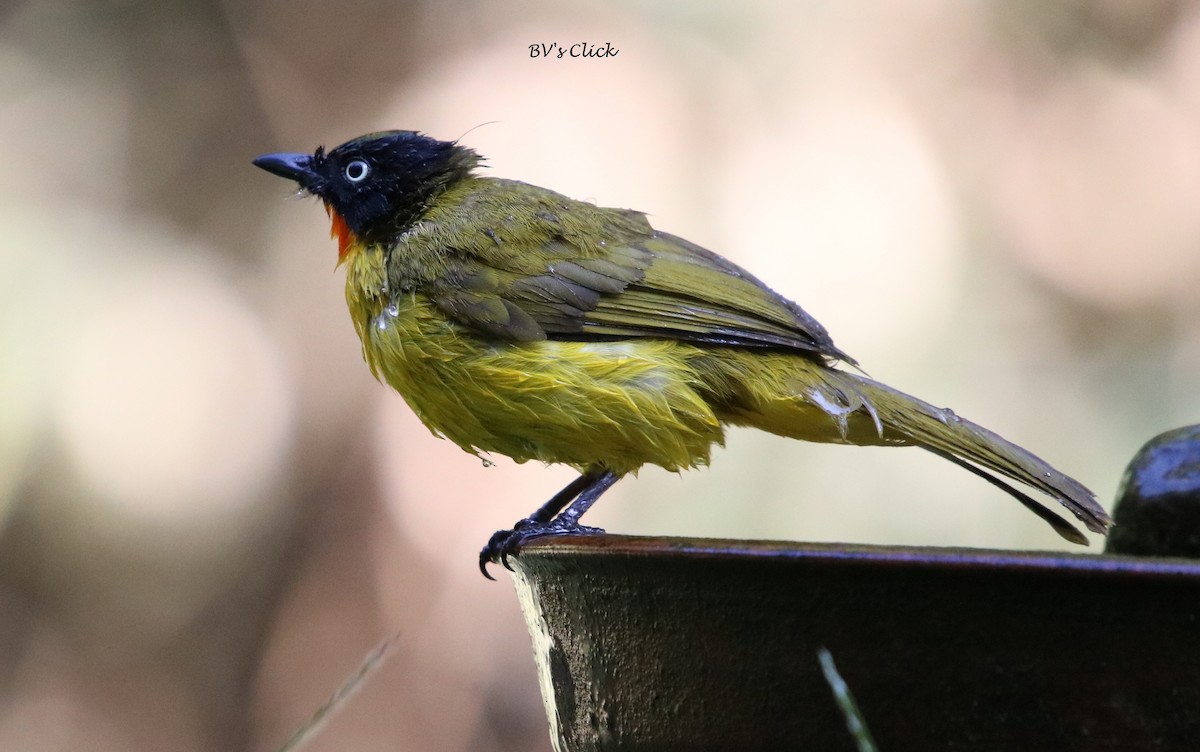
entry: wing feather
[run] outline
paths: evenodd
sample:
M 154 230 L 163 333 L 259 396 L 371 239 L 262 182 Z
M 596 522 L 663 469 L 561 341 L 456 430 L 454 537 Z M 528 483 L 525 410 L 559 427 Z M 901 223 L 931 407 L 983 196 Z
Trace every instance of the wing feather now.
M 654 230 L 640 213 L 597 207 L 522 185 L 502 216 L 477 220 L 475 240 L 447 254 L 438 277 L 420 286 L 448 316 L 485 334 L 520 342 L 547 338 L 576 340 L 651 337 L 734 346 L 790 349 L 830 360 L 854 361 L 835 346 L 825 329 L 802 309 L 729 260 L 681 238 Z M 512 228 L 523 220 L 522 233 Z M 512 201 L 529 203 L 515 208 Z

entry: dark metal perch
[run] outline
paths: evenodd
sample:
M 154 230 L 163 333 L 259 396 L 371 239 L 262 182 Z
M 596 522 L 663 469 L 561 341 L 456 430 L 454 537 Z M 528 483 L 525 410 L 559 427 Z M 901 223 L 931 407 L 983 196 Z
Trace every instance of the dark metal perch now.
M 602 536 L 534 540 L 515 558 L 516 585 L 529 626 L 553 737 L 559 750 L 851 750 L 855 749 L 815 657 L 821 645 L 830 649 L 881 750 L 1195 750 L 1200 728 L 1200 562 L 1109 556 Z
M 530 542 L 514 560 L 516 585 L 530 631 L 553 739 L 560 752 L 603 750 L 853 750 L 855 746 L 815 658 L 822 646 L 830 650 L 881 750 L 1088 750 L 1196 750 L 1200 740 L 1200 560 L 1168 557 L 1200 554 L 1200 427 L 1194 426 L 1159 435 L 1134 456 L 1123 482 L 1108 554 L 1095 555 L 608 536 L 547 537 Z

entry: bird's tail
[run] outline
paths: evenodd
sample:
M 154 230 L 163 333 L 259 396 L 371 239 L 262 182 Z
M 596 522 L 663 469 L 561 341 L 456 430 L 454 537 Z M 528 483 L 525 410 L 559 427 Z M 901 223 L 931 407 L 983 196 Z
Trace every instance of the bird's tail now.
M 1106 533 L 1112 524 L 1111 518 L 1096 501 L 1093 493 L 1079 482 L 1056 469 L 1032 453 L 979 425 L 960 417 L 950 410 L 935 407 L 921 400 L 864 377 L 842 373 L 854 382 L 862 396 L 865 409 L 872 409 L 884 428 L 884 434 L 897 433 L 908 443 L 921 447 L 970 471 L 1006 491 L 1049 524 L 1063 537 L 1075 543 L 1088 544 L 1082 533 L 1034 499 L 987 471 L 991 471 L 1037 490 L 1059 502 L 1093 532 Z
M 761 393 L 751 398 L 752 410 L 733 418 L 735 422 L 746 423 L 780 434 L 809 440 L 866 445 L 916 445 L 952 462 L 1008 492 L 1068 540 L 1087 545 L 1085 535 L 1024 492 L 1005 481 L 1004 477 L 1047 495 L 1062 504 L 1091 531 L 1105 534 L 1113 522 L 1091 491 L 1030 452 L 991 431 L 945 410 L 865 377 L 824 367 L 811 361 L 790 358 L 789 376 L 770 397 Z

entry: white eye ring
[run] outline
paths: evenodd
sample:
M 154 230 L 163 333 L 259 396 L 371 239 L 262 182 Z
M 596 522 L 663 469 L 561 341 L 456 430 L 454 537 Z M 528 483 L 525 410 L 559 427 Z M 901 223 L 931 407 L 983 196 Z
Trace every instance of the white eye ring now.
M 366 161 L 361 159 L 356 159 L 347 164 L 344 170 L 344 174 L 347 180 L 353 183 L 357 183 L 363 181 L 368 175 L 370 171 L 370 167 Z

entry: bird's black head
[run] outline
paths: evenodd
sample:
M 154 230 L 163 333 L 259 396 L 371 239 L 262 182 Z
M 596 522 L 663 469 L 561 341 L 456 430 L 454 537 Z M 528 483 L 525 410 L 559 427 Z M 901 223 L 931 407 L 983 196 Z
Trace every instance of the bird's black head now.
M 254 160 L 254 164 L 274 174 L 294 180 L 306 191 L 322 199 L 358 238 L 373 238 L 401 232 L 414 223 L 432 200 L 449 185 L 466 176 L 481 160 L 475 152 L 452 142 L 440 141 L 413 131 L 385 131 L 369 134 L 349 141 L 326 153 L 321 146 L 311 155 L 286 153 L 268 154 Z

